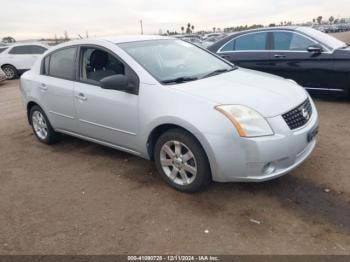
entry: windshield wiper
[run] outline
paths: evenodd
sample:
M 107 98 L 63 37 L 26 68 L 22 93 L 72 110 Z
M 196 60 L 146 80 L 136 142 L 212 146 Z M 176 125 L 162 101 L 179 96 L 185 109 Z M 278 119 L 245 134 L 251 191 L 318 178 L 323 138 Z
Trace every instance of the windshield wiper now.
M 198 80 L 198 77 L 180 77 L 176 78 L 167 80 L 160 81 L 164 84 L 177 83 L 181 83 L 193 81 Z
M 215 70 L 207 74 L 202 77 L 201 78 L 201 79 L 206 78 L 217 75 L 228 72 L 232 71 L 236 69 L 237 68 L 233 67 L 229 69 L 221 69 Z

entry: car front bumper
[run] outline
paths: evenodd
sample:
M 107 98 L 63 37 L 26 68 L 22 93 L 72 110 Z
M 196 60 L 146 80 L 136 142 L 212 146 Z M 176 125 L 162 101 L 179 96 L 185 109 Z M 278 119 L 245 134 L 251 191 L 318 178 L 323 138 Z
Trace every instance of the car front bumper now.
M 274 179 L 284 175 L 295 169 L 305 161 L 312 154 L 317 142 L 316 136 L 312 141 L 308 141 L 308 134 L 318 127 L 318 113 L 312 101 L 313 113 L 310 119 L 306 125 L 296 130 L 291 130 L 281 116 L 271 118 L 267 119 L 275 134 L 271 136 L 252 138 L 239 138 L 238 140 L 212 135 L 208 135 L 207 137 L 213 153 L 209 158 L 212 169 L 213 180 L 219 182 L 261 182 Z

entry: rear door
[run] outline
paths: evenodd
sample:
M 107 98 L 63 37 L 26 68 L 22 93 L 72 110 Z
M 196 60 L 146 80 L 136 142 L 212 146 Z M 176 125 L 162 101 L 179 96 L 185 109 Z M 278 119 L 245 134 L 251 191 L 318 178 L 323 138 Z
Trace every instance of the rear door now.
M 262 71 L 267 71 L 267 67 L 269 66 L 268 39 L 268 32 L 254 32 L 240 35 L 232 39 L 224 45 L 218 50 L 218 55 L 227 60 L 239 66 L 246 68 Z
M 42 64 L 40 82 L 38 83 L 40 91 L 41 97 L 39 100 L 43 105 L 45 111 L 49 118 L 50 122 L 55 129 L 63 130 L 73 132 L 77 132 L 78 130 L 76 123 L 76 115 L 74 101 L 74 91 L 75 69 L 77 47 L 67 47 L 56 51 L 45 57 Z
M 273 31 L 271 39 L 271 50 L 270 54 L 271 64 L 269 72 L 286 78 L 295 80 L 299 84 L 307 88 L 314 89 L 327 89 L 331 87 L 334 82 L 334 66 L 333 55 L 324 47 L 323 53 L 316 53 L 308 52 L 308 47 L 319 43 L 312 39 L 299 33 L 292 31 Z

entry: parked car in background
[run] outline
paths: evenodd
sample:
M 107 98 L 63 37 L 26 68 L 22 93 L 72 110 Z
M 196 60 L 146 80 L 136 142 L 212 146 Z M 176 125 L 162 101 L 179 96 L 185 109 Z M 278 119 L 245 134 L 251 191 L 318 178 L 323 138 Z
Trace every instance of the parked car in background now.
M 280 28 L 269 28 L 246 31 L 231 35 L 209 47 L 209 50 L 217 54 L 223 58 L 239 66 L 278 75 L 288 79 L 292 79 L 302 86 L 313 92 L 320 92 L 335 93 L 343 95 L 349 94 L 350 84 L 350 48 L 347 44 L 331 36 L 314 29 L 307 27 L 284 27 Z
M 207 48 L 215 43 L 220 40 L 228 36 L 226 35 L 228 34 L 220 34 L 213 36 L 209 37 L 202 41 L 201 45 L 205 48 Z
M 185 35 L 179 35 L 174 37 L 185 41 L 188 42 L 198 45 L 201 45 L 202 43 L 202 41 L 201 36 L 194 34 L 189 34 Z
M 218 32 L 216 33 L 209 33 L 204 35 L 202 39 L 205 40 L 212 37 L 216 37 L 221 35 L 224 33 Z
M 212 181 L 225 182 L 237 181 L 258 182 L 273 179 L 288 173 L 306 160 L 315 148 L 318 125 L 318 115 L 314 103 L 305 90 L 294 82 L 275 76 L 236 67 L 230 63 L 195 45 L 181 40 L 156 36 L 129 36 L 125 37 L 79 40 L 54 47 L 35 63 L 32 69 L 22 76 L 20 87 L 29 122 L 37 139 L 43 143 L 50 144 L 57 142 L 60 132 L 130 153 L 148 159 L 154 160 L 157 168 L 163 179 L 174 188 L 187 192 L 200 190 Z
M 32 43 L 34 44 L 15 44 L 8 46 L 0 46 L 0 67 L 5 73 L 8 79 L 14 79 L 20 76 L 21 74 L 30 69 L 39 56 L 49 49 L 47 46 L 40 44 Z
M 0 67 L 0 82 L 2 82 L 6 80 L 7 79 L 6 75 L 2 70 Z

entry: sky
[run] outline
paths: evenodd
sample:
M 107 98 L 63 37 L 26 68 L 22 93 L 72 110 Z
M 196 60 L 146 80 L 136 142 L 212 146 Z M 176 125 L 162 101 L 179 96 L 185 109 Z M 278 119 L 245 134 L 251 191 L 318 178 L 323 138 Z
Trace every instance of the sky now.
M 210 30 L 214 27 L 219 28 L 257 23 L 267 25 L 274 22 L 278 23 L 282 21 L 304 22 L 321 15 L 327 19 L 332 15 L 336 18 L 341 17 L 350 17 L 350 0 L 221 0 L 88 0 L 0 0 L 1 11 L 0 20 L 0 37 L 11 36 L 18 40 L 46 38 L 53 38 L 56 34 L 59 38 L 66 30 L 70 38 L 77 38 L 78 34 L 85 36 L 87 30 L 90 36 L 102 36 L 140 33 L 140 20 L 143 20 L 144 34 L 157 34 L 160 29 L 164 32 L 168 30 L 181 32 L 181 26 L 185 26 L 189 22 L 195 26 L 195 30 Z

